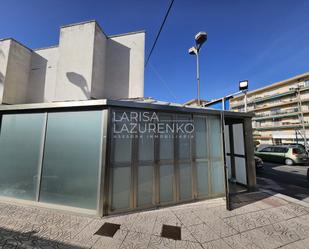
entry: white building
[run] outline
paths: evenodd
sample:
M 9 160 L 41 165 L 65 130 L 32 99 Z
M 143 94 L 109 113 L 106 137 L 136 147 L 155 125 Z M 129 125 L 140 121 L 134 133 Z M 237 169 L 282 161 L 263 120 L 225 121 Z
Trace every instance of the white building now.
M 11 104 L 36 103 L 75 100 L 131 98 L 143 97 L 144 91 L 144 57 L 145 31 L 109 36 L 105 34 L 96 21 L 89 21 L 60 27 L 60 37 L 58 45 L 39 49 L 31 49 L 11 38 L 0 40 L 0 104 Z
M 300 143 L 304 143 L 304 137 L 308 139 L 309 135 L 308 129 L 309 127 L 309 72 L 280 81 L 255 90 L 247 92 L 247 96 L 248 112 L 254 113 L 253 124 L 254 134 L 255 140 L 259 141 L 262 144 L 279 144 Z M 244 96 L 241 95 L 230 99 L 230 108 L 234 111 L 244 111 Z
M 0 48 L 1 95 L 0 114 L 0 200 L 17 203 L 34 205 L 80 212 L 99 216 L 144 209 L 162 207 L 181 203 L 230 195 L 228 182 L 239 184 L 248 190 L 255 190 L 256 182 L 253 148 L 251 114 L 225 111 L 223 112 L 197 106 L 191 107 L 143 98 L 144 50 L 144 32 L 133 33 L 110 37 L 106 36 L 94 21 L 62 27 L 59 46 L 44 49 L 32 50 L 11 39 L 2 40 Z

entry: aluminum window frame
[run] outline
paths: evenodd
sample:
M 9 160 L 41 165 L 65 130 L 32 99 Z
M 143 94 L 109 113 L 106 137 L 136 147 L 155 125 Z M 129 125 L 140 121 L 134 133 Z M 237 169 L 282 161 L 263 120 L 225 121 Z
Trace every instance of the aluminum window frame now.
M 225 174 L 223 148 L 222 119 L 221 115 L 216 115 L 207 113 L 203 114 L 161 111 L 151 110 L 141 108 L 119 107 L 109 107 L 109 132 L 110 139 L 108 142 L 110 149 L 107 156 L 106 173 L 109 184 L 105 188 L 105 193 L 108 193 L 108 197 L 105 196 L 104 214 L 108 215 L 141 210 L 152 208 L 161 207 L 207 199 L 225 196 Z M 142 164 L 153 165 L 154 169 L 153 180 L 153 204 L 138 206 L 137 199 L 138 189 L 138 169 L 140 161 L 138 159 L 139 144 L 138 143 L 138 137 L 134 137 L 132 140 L 131 176 L 130 185 L 130 204 L 128 208 L 118 209 L 116 210 L 111 208 L 112 200 L 112 187 L 113 181 L 111 172 L 112 168 L 112 164 L 113 150 L 115 149 L 114 140 L 112 137 L 113 133 L 111 129 L 112 125 L 112 112 L 140 112 L 147 111 L 152 113 L 155 112 L 159 117 L 166 116 L 171 117 L 171 122 L 175 121 L 180 117 L 187 117 L 190 122 L 194 123 L 194 117 L 201 117 L 205 119 L 206 127 L 207 158 L 196 158 L 196 138 L 194 133 L 193 138 L 190 138 L 190 158 L 186 159 L 179 159 L 179 138 L 175 137 L 175 133 L 173 133 L 173 158 L 160 160 L 160 135 L 154 137 L 154 161 L 143 161 Z M 222 162 L 223 192 L 221 193 L 215 193 L 212 188 L 212 169 L 211 148 L 210 133 L 211 133 L 210 120 L 211 116 L 217 118 L 219 122 L 220 137 L 217 139 L 220 141 L 221 155 L 216 161 Z M 162 165 L 173 165 L 173 200 L 166 202 L 162 202 L 160 198 L 160 170 Z M 192 195 L 190 199 L 180 199 L 180 185 L 179 164 L 182 163 L 191 163 L 191 181 L 192 179 L 191 190 Z M 197 189 L 197 171 L 196 164 L 199 162 L 204 162 L 208 163 L 208 194 L 206 195 L 198 196 Z M 126 167 L 130 165 L 126 163 L 122 166 Z M 121 163 L 118 164 L 121 168 Z
M 45 120 L 44 131 L 40 148 L 40 154 L 38 167 L 38 181 L 37 185 L 40 187 L 37 190 L 35 200 L 26 200 L 12 197 L 8 197 L 0 196 L 0 199 L 4 198 L 8 200 L 12 200 L 18 203 L 28 202 L 35 206 L 40 206 L 54 208 L 61 210 L 71 210 L 75 212 L 79 212 L 84 213 L 91 215 L 102 216 L 104 208 L 104 198 L 102 197 L 105 187 L 105 177 L 106 159 L 106 155 L 107 139 L 104 139 L 105 133 L 107 136 L 108 113 L 108 109 L 104 107 L 100 106 L 74 106 L 65 108 L 59 107 L 50 109 L 48 108 L 26 109 L 6 110 L 0 110 L 0 132 L 2 128 L 2 119 L 3 115 L 16 114 L 14 115 L 31 114 L 39 113 L 45 115 Z M 46 137 L 47 130 L 48 116 L 49 113 L 70 112 L 82 112 L 84 111 L 100 111 L 102 119 L 100 124 L 101 128 L 100 155 L 99 154 L 98 174 L 97 194 L 96 205 L 96 209 L 88 209 L 65 205 L 43 202 L 40 201 L 41 186 L 42 180 L 43 167 Z

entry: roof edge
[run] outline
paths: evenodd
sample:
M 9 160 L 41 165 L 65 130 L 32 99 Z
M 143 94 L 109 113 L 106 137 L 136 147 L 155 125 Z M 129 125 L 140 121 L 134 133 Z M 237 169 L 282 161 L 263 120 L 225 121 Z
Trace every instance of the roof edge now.
M 52 46 L 48 46 L 40 48 L 33 49 L 33 51 L 44 50 L 46 49 L 57 48 L 60 46 L 58 45 L 50 45 Z
M 85 21 L 69 24 L 60 26 L 60 29 L 65 28 L 66 28 L 74 26 L 82 25 L 90 23 L 95 23 L 95 24 L 105 36 L 107 39 L 108 37 L 107 35 L 104 31 L 100 25 L 97 20 L 93 19 L 91 20 Z
M 33 51 L 34 50 L 30 48 L 25 45 L 14 38 L 8 37 L 9 38 L 4 38 L 0 39 L 0 41 L 11 40 L 17 43 L 23 47 L 31 51 L 32 53 Z
M 121 36 L 132 35 L 140 33 L 146 33 L 146 30 L 138 30 L 140 31 L 135 31 L 129 32 L 118 34 L 108 36 L 108 38 L 112 38 Z

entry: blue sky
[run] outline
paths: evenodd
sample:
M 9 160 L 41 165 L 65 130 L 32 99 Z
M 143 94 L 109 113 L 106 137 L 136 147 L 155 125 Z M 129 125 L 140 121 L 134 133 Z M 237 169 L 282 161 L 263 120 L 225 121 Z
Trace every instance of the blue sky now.
M 161 100 L 183 102 L 196 97 L 195 58 L 188 55 L 187 50 L 194 44 L 194 35 L 201 30 L 208 32 L 208 40 L 201 52 L 201 97 L 205 99 L 213 99 L 238 90 L 238 80 L 249 79 L 249 89 L 255 88 L 309 71 L 309 0 L 180 0 L 176 0 L 149 64 L 145 70 L 145 95 Z M 169 4 L 169 0 L 83 0 L 26 0 L 0 0 L 0 38 L 13 37 L 32 49 L 57 44 L 59 37 L 59 27 L 63 25 L 93 19 L 98 21 L 106 33 L 110 35 L 138 30 L 146 30 L 146 56 L 147 56 Z

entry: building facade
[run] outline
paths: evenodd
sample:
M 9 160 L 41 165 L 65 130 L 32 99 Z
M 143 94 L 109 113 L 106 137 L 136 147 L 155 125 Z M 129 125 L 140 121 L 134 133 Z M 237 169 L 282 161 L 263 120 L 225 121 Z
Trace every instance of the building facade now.
M 90 21 L 60 27 L 59 45 L 40 49 L 31 49 L 11 38 L 0 40 L 0 104 L 42 103 L 60 101 L 99 99 L 113 99 L 143 97 L 144 91 L 144 57 L 145 31 L 109 36 L 105 34 L 96 21 Z
M 0 200 L 18 202 L 23 204 L 75 211 L 99 216 L 144 209 L 153 208 L 210 198 L 228 196 L 229 192 L 228 180 L 234 179 L 249 190 L 254 189 L 256 184 L 252 136 L 251 114 L 212 110 L 202 107 L 162 102 L 143 97 L 144 51 L 144 32 L 107 37 L 95 21 L 61 27 L 59 46 L 34 51 L 12 39 L 5 39 L 0 42 L 0 101 Z M 231 169 L 231 174 L 226 172 L 226 168 Z
M 304 137 L 309 138 L 309 73 L 305 73 L 288 79 L 287 79 L 247 93 L 247 111 L 256 114 L 253 119 L 254 139 L 258 141 L 261 144 L 275 144 L 300 143 L 304 143 Z M 241 112 L 244 111 L 244 95 L 233 97 L 230 101 L 230 110 Z
M 157 102 L 102 100 L 88 100 L 38 104 L 0 105 L 0 200 L 13 201 L 52 208 L 72 210 L 99 216 L 163 206 L 224 196 L 228 193 L 225 168 L 222 112 L 203 108 L 184 107 Z M 239 180 L 250 189 L 255 188 L 255 169 L 253 152 L 244 148 L 252 148 L 252 136 L 241 135 L 242 150 L 235 157 L 233 151 L 227 150 L 230 166 L 236 160 L 238 167 L 245 167 Z M 231 126 L 235 122 L 241 123 L 241 128 L 234 131 L 242 134 L 250 134 L 251 124 L 251 116 L 243 113 L 225 112 L 224 116 Z

